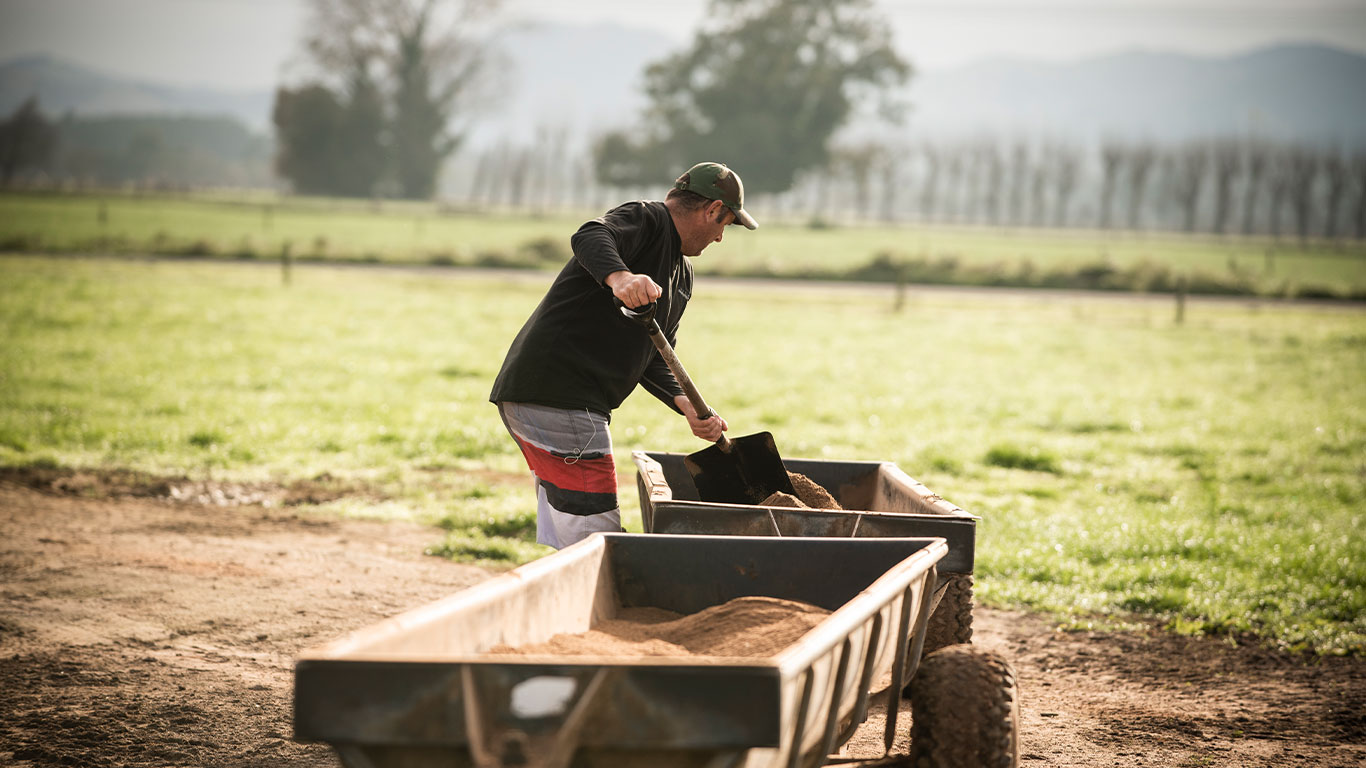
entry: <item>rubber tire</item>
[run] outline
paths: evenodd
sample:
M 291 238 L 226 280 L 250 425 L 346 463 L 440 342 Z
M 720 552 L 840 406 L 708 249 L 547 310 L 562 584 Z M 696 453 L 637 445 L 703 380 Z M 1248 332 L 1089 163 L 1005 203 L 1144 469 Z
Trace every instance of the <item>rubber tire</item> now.
M 1019 698 L 1015 674 L 1009 663 L 998 654 L 970 645 L 951 645 L 925 657 L 911 685 L 911 765 L 917 768 L 1019 768 Z
M 941 576 L 947 583 L 944 594 L 927 621 L 926 634 L 922 651 L 922 658 L 943 647 L 971 642 L 973 631 L 973 574 L 954 573 Z M 909 699 L 913 683 L 903 687 L 902 696 Z
M 971 643 L 973 631 L 973 575 L 955 573 L 942 576 L 949 583 L 940 603 L 929 617 L 922 654 L 927 655 L 946 646 Z

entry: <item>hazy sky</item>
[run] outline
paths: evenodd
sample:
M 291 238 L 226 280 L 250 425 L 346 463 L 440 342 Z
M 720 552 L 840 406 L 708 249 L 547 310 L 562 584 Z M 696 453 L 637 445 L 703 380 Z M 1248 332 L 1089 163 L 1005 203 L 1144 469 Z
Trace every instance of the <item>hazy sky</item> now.
M 1136 49 L 1165 50 L 1206 55 L 1228 54 L 1279 41 L 1316 41 L 1366 53 L 1366 0 L 878 0 L 877 5 L 887 15 L 903 52 L 921 69 L 944 69 L 985 57 L 1007 55 L 1058 60 Z M 273 88 L 297 50 L 299 33 L 306 19 L 303 0 L 0 0 L 0 61 L 31 54 L 48 54 L 148 81 L 238 89 Z M 506 0 L 506 17 L 589 24 L 613 21 L 657 30 L 684 43 L 705 10 L 707 0 Z

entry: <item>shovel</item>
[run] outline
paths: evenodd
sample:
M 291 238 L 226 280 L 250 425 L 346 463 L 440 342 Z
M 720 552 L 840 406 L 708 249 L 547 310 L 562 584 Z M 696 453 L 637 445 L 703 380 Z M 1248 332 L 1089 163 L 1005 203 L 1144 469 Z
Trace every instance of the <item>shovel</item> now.
M 702 501 L 727 503 L 758 504 L 777 491 L 796 495 L 771 433 L 762 432 L 732 439 L 722 435 L 715 445 L 686 456 L 684 462 Z M 622 314 L 642 324 L 653 343 L 685 393 L 700 418 L 704 419 L 714 415 L 689 377 L 654 317 L 656 305 L 652 304 L 637 309 L 620 306 Z

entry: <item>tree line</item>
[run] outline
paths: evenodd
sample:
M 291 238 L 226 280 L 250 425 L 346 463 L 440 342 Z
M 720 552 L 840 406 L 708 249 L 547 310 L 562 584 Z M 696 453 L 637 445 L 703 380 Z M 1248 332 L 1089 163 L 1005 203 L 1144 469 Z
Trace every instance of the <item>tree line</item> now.
M 1366 237 L 1366 153 L 1247 137 L 1226 136 L 1165 144 L 1149 141 L 1105 140 L 1090 146 L 1058 140 L 988 140 L 925 142 L 901 145 L 873 141 L 840 148 L 834 154 L 837 163 L 826 172 L 840 177 L 844 215 L 867 220 L 910 221 L 993 226 L 1070 227 L 1333 238 Z M 801 204 L 800 188 L 797 196 L 779 203 L 790 207 Z
M 636 125 L 600 134 L 586 154 L 564 127 L 545 124 L 527 146 L 504 142 L 460 157 L 447 196 L 462 204 L 542 211 L 554 207 L 600 207 L 625 192 L 657 197 L 659 185 L 698 157 L 727 156 L 743 167 L 748 192 L 777 215 L 813 221 L 876 220 L 999 226 L 1124 228 L 1328 237 L 1366 236 L 1366 155 L 1270 141 L 1222 137 L 1176 144 L 1107 140 L 1094 147 L 1061 140 L 837 140 L 855 117 L 876 114 L 888 125 L 900 125 L 911 67 L 893 48 L 889 26 L 870 0 L 711 0 L 690 45 L 649 65 L 643 73 L 647 106 Z M 430 36 L 428 22 L 439 0 L 312 0 L 316 22 L 307 46 L 317 60 L 350 77 L 344 90 L 317 85 L 278 93 L 276 123 L 281 146 L 277 168 L 301 190 L 374 195 L 388 177 L 388 195 L 429 197 L 437 168 L 452 158 L 459 136 L 434 129 L 456 109 L 478 73 L 484 52 L 450 29 Z M 402 94 L 434 118 L 424 130 L 406 130 Z M 497 3 L 450 0 L 453 17 L 463 24 Z M 411 84 L 404 73 L 444 73 L 445 89 Z M 465 53 L 452 68 L 433 52 L 455 48 Z M 385 154 L 401 147 L 419 161 L 406 165 Z M 383 89 L 369 75 L 372 62 L 388 75 Z
M 649 65 L 643 74 L 647 104 L 635 125 L 608 131 L 586 142 L 561 125 L 545 124 L 525 146 L 506 141 L 460 154 L 464 130 L 478 112 L 476 95 L 491 60 L 480 31 L 501 0 L 309 0 L 310 19 L 304 39 L 304 75 L 277 89 L 273 111 L 275 172 L 295 193 L 428 200 L 440 189 L 446 201 L 473 207 L 503 206 L 536 212 L 560 207 L 599 208 L 624 195 L 658 196 L 669 179 L 700 156 L 732 160 L 742 171 L 755 207 L 814 224 L 848 221 L 924 222 L 1005 227 L 1082 227 L 1338 238 L 1366 236 L 1366 154 L 1242 137 L 1221 137 L 1175 144 L 1109 139 L 1093 145 L 1037 138 L 918 139 L 902 122 L 911 67 L 893 48 L 888 25 L 871 0 L 711 0 L 690 45 Z M 159 177 L 178 162 L 202 169 L 179 179 L 205 177 L 216 167 L 181 137 L 195 126 L 158 118 L 48 121 L 31 101 L 0 124 L 0 170 L 6 183 L 20 173 L 48 173 L 114 182 Z M 240 181 L 263 150 L 208 123 L 198 126 L 229 165 L 216 183 Z M 873 123 L 888 126 L 876 139 L 841 140 L 853 123 Z
M 80 117 L 69 113 L 57 119 L 45 114 L 37 97 L 30 97 L 0 122 L 0 185 L 111 187 L 131 185 L 163 189 L 179 189 L 208 186 L 261 187 L 270 184 L 270 142 L 229 117 L 195 116 L 122 116 Z
M 790 189 L 755 195 L 754 206 L 776 217 L 818 225 L 861 222 L 922 223 L 996 227 L 1089 228 L 1107 230 L 1149 230 L 1334 239 L 1366 237 L 1366 154 L 1241 136 L 1163 144 L 1146 141 L 1106 141 L 1091 147 L 1059 140 L 873 141 L 834 145 L 825 164 L 797 175 Z M 583 183 L 593 177 L 591 159 L 580 156 L 562 139 L 493 146 L 461 159 L 463 183 L 451 189 L 451 200 L 467 207 L 541 211 L 601 207 L 622 196 L 658 197 L 667 174 L 648 184 Z M 537 135 L 563 137 L 565 132 L 543 127 Z

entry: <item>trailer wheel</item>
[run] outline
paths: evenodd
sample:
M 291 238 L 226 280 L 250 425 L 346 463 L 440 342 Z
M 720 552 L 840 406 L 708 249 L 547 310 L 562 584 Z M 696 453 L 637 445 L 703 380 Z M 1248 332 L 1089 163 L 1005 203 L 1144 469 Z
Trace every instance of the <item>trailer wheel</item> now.
M 922 652 L 922 658 L 939 649 L 953 645 L 971 643 L 973 631 L 973 574 L 952 573 L 941 577 L 946 583 L 945 591 L 938 605 L 928 618 Z M 909 698 L 914 684 L 909 682 L 902 690 L 902 697 Z
M 914 768 L 1017 768 L 1019 764 L 1019 704 L 1015 673 L 1007 661 L 998 654 L 970 645 L 953 645 L 924 658 L 911 685 L 912 723 L 910 753 Z
M 946 591 L 937 607 L 928 619 L 925 642 L 922 653 L 926 655 L 943 647 L 971 642 L 973 630 L 973 578 L 971 574 L 948 574 Z

